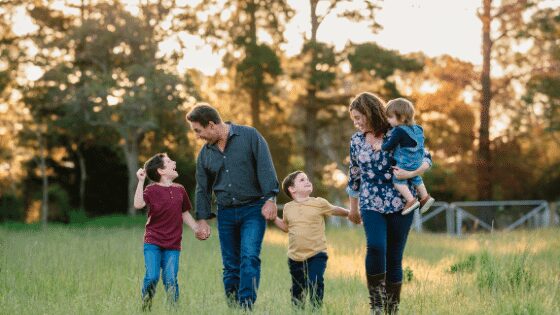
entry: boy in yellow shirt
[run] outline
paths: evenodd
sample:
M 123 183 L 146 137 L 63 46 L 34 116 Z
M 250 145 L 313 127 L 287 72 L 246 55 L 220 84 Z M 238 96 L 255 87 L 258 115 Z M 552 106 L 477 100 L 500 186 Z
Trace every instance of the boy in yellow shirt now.
M 292 283 L 291 292 L 293 305 L 303 306 L 305 302 L 305 293 L 310 294 L 310 301 L 314 308 L 319 308 L 322 304 L 324 289 L 324 274 L 328 257 L 326 252 L 325 217 L 330 215 L 347 216 L 349 212 L 347 209 L 332 205 L 326 200 L 322 198 L 310 197 L 313 187 L 306 174 L 299 170 L 288 175 L 283 181 L 282 186 L 283 190 L 293 201 L 286 203 L 283 209 L 283 218 L 275 218 L 275 225 L 289 235 L 288 260 Z

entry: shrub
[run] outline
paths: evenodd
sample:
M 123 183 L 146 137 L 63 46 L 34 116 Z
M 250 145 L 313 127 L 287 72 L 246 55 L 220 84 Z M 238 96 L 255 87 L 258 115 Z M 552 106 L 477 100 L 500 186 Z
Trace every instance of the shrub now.
M 476 265 L 476 256 L 474 255 L 469 255 L 465 260 L 461 261 L 450 266 L 450 268 L 449 272 L 454 273 L 464 272 L 471 273 L 473 272 Z
M 23 202 L 14 195 L 12 194 L 5 194 L 0 197 L 0 221 L 22 221 L 24 217 L 23 206 Z

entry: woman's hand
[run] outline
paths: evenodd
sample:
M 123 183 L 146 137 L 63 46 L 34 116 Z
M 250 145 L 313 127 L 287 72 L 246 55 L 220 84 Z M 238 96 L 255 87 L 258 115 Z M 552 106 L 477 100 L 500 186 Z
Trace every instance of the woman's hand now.
M 356 209 L 353 210 L 351 209 L 348 215 L 348 219 L 355 224 L 360 224 L 361 222 L 361 217 L 359 211 Z
M 348 214 L 348 219 L 352 222 L 356 224 L 360 224 L 362 220 L 361 221 L 361 216 L 358 209 L 358 199 L 356 198 L 350 197 L 350 210 Z
M 416 172 L 414 171 L 408 171 L 400 168 L 396 166 L 394 166 L 393 169 L 393 175 L 398 179 L 408 179 L 413 177 L 417 175 L 413 174 Z
M 421 166 L 417 169 L 413 171 L 409 171 L 402 169 L 397 166 L 393 166 L 393 175 L 398 179 L 407 179 L 420 175 L 422 175 L 430 166 L 427 162 L 423 162 Z

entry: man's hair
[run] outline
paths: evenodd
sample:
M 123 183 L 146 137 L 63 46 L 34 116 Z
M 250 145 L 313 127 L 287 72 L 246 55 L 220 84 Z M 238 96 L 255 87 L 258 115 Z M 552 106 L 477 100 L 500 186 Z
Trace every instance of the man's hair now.
M 385 102 L 378 96 L 372 93 L 366 92 L 361 93 L 353 99 L 349 106 L 349 111 L 356 110 L 360 113 L 365 116 L 367 121 L 368 127 L 372 128 L 376 136 L 382 134 L 386 133 L 390 126 L 387 120 L 385 109 Z
M 163 159 L 168 154 L 164 153 L 157 153 L 145 162 L 144 167 L 145 170 L 148 178 L 153 181 L 155 182 L 159 182 L 161 178 L 161 176 L 157 170 L 159 169 L 163 169 L 164 167 L 164 163 Z
M 282 188 L 285 194 L 292 199 L 293 199 L 293 197 L 289 191 L 288 187 L 293 187 L 295 183 L 295 181 L 296 177 L 300 174 L 305 172 L 301 171 L 296 171 L 291 173 L 285 177 L 282 183 Z
M 414 117 L 415 111 L 413 104 L 409 100 L 402 98 L 398 98 L 388 102 L 387 107 L 387 116 L 395 116 L 399 122 L 401 122 L 406 125 L 414 125 L 415 123 Z
M 221 118 L 217 110 L 213 107 L 206 103 L 197 103 L 186 116 L 186 119 L 191 122 L 196 122 L 200 123 L 204 127 L 208 127 L 209 122 L 213 122 L 217 124 L 221 123 Z

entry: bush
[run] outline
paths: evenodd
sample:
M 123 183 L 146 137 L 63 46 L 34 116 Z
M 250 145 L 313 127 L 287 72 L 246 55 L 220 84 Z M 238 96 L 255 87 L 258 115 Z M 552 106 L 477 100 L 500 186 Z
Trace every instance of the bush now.
M 58 222 L 69 223 L 69 213 L 71 209 L 67 192 L 60 185 L 54 184 L 49 186 L 48 191 L 49 199 L 48 222 Z M 35 193 L 34 198 L 36 200 L 42 201 L 42 192 L 40 191 Z
M 83 224 L 88 221 L 88 218 L 86 213 L 84 209 L 78 208 L 80 209 L 74 209 L 70 211 L 69 210 L 68 216 L 69 214 L 69 223 L 72 224 L 79 224 L 79 225 Z
M 516 292 L 524 290 L 529 290 L 533 287 L 534 283 L 533 275 L 528 266 L 528 254 L 524 253 L 515 256 L 511 259 L 508 259 L 507 262 L 499 262 L 485 251 L 480 258 L 480 269 L 477 275 L 477 282 L 480 289 L 486 289 L 492 292 L 503 291 L 507 291 Z
M 473 272 L 476 265 L 476 256 L 474 255 L 469 255 L 466 259 L 457 263 L 453 264 L 450 268 L 449 272 L 452 273 L 466 272 L 469 273 Z
M 0 197 L 0 222 L 5 221 L 22 221 L 24 217 L 23 202 L 14 195 L 12 194 L 5 194 Z

